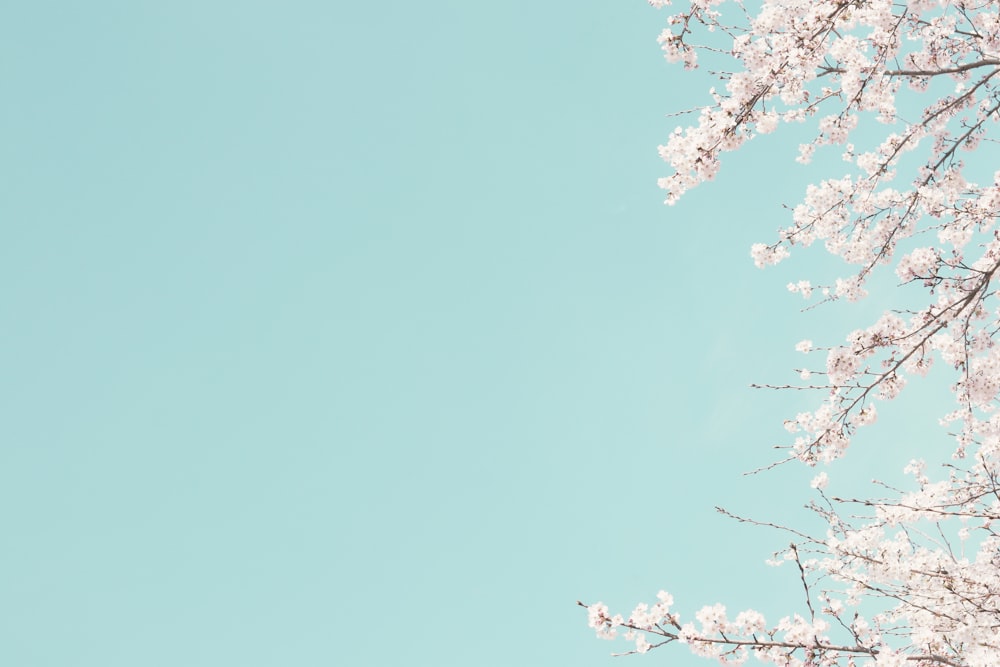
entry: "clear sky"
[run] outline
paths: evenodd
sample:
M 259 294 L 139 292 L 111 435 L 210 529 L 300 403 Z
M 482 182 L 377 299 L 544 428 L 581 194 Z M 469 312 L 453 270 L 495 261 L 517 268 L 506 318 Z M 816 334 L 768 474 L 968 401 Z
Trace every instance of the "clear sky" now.
M 611 665 L 610 651 L 628 648 L 594 639 L 575 600 L 604 601 L 625 612 L 666 587 L 685 616 L 707 603 L 762 606 L 772 617 L 800 609 L 795 573 L 762 564 L 787 538 L 718 518 L 714 504 L 777 521 L 799 516 L 813 472 L 796 466 L 748 479 L 739 473 L 773 461 L 783 418 L 813 404 L 807 396 L 754 393 L 750 381 L 793 382 L 797 341 L 838 342 L 847 329 L 834 309 L 798 313 L 803 303 L 782 286 L 821 265 L 813 253 L 767 273 L 752 268 L 748 248 L 788 220 L 778 203 L 798 198 L 811 172 L 794 167 L 797 137 L 780 133 L 727 160 L 720 179 L 667 209 L 654 182 L 667 171 L 655 150 L 679 121 L 664 114 L 702 102 L 710 81 L 664 63 L 655 40 L 666 16 L 641 2 L 390 2 L 64 1 L 8 3 L 0 22 L 3 152 L 0 168 L 0 664 L 21 667 L 250 667 L 330 665 Z M 707 664 L 679 650 L 637 661 L 681 666 Z

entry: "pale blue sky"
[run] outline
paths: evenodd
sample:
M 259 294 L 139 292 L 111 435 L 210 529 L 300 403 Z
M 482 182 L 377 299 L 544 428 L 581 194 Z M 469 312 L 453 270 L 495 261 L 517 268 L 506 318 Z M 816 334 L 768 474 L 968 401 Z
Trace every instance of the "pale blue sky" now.
M 811 404 L 804 396 L 754 394 L 749 381 L 792 381 L 796 341 L 845 328 L 831 309 L 799 315 L 800 301 L 781 287 L 817 262 L 815 254 L 768 273 L 753 269 L 747 249 L 787 220 L 777 204 L 800 195 L 808 171 L 794 168 L 796 137 L 779 135 L 728 161 L 721 178 L 668 210 L 654 182 L 667 171 L 655 151 L 677 122 L 664 114 L 699 102 L 710 82 L 663 63 L 655 39 L 666 16 L 641 2 L 126 2 L 13 3 L 0 14 L 0 83 L 4 92 L 0 274 L 0 508 L 0 664 L 22 667 L 251 667 L 325 665 L 609 665 L 618 646 L 594 640 L 574 600 L 603 600 L 625 610 L 667 587 L 685 614 L 718 600 L 736 609 L 766 596 L 769 611 L 799 596 L 793 573 L 767 569 L 762 561 L 787 540 L 716 518 L 715 503 L 775 520 L 795 516 L 813 472 L 796 467 L 748 480 L 739 473 L 772 460 L 782 418 Z M 707 664 L 678 652 L 640 661 Z

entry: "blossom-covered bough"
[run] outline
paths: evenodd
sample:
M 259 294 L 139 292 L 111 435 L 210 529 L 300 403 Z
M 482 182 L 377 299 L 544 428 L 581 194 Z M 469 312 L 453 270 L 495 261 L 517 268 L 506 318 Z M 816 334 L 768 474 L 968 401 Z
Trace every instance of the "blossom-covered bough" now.
M 753 609 L 729 617 L 721 605 L 704 607 L 691 620 L 674 611 L 672 597 L 662 590 L 654 604 L 641 604 L 627 617 L 612 614 L 602 603 L 587 604 L 589 624 L 605 639 L 624 634 L 639 654 L 670 643 L 683 643 L 696 654 L 735 664 L 752 657 L 780 666 L 1000 666 L 1000 349 L 994 341 L 1000 327 L 1000 305 L 994 279 L 1000 267 L 1000 160 L 990 133 L 1000 120 L 1000 2 L 927 0 L 761 0 L 741 2 L 691 0 L 669 17 L 660 41 L 667 58 L 694 69 L 703 57 L 721 81 L 691 127 L 676 129 L 659 151 L 674 173 L 659 181 L 672 205 L 689 189 L 717 175 L 721 155 L 785 123 L 812 123 L 815 139 L 800 147 L 798 161 L 808 164 L 815 151 L 830 147 L 847 162 L 809 189 L 774 243 L 754 245 L 751 257 L 759 267 L 779 263 L 794 248 L 820 243 L 849 266 L 847 275 L 823 287 L 803 280 L 788 286 L 806 298 L 860 300 L 892 270 L 907 300 L 837 346 L 819 348 L 804 340 L 797 349 L 826 360 L 809 385 L 823 396 L 816 409 L 785 421 L 793 439 L 787 457 L 814 466 L 841 458 L 858 428 L 875 421 L 877 403 L 897 398 L 911 377 L 948 371 L 956 403 L 940 415 L 955 441 L 942 449 L 942 467 L 911 460 L 905 471 L 914 478 L 908 490 L 885 489 L 885 499 L 847 499 L 827 496 L 825 472 L 813 479 L 816 497 L 811 506 L 827 525 L 825 535 L 794 534 L 784 559 L 796 563 L 806 599 L 801 613 L 769 623 Z M 669 0 L 649 0 L 656 7 L 670 5 Z

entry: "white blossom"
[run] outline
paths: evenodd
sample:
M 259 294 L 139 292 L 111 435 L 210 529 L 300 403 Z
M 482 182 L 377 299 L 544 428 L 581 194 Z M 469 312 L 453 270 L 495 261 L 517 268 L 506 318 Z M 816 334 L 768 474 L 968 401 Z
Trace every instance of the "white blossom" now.
M 758 3 L 649 0 L 654 7 L 672 7 L 659 41 L 666 59 L 694 69 L 703 55 L 720 81 L 688 123 L 671 131 L 659 151 L 669 170 L 659 182 L 669 204 L 677 204 L 689 190 L 717 177 L 724 155 L 752 141 L 780 141 L 786 123 L 797 123 L 810 132 L 795 150 L 785 148 L 789 175 L 798 173 L 797 163 L 828 172 L 807 187 L 775 238 L 751 246 L 751 260 L 761 269 L 778 264 L 803 248 L 818 246 L 848 266 L 843 276 L 816 286 L 808 278 L 793 277 L 786 289 L 805 298 L 859 302 L 888 281 L 900 285 L 901 300 L 842 338 L 827 331 L 794 346 L 800 352 L 826 351 L 811 370 L 797 371 L 817 395 L 813 407 L 784 420 L 789 456 L 813 467 L 844 457 L 858 432 L 877 421 L 879 402 L 906 399 L 909 381 L 946 376 L 955 403 L 934 414 L 912 413 L 907 418 L 928 422 L 927 437 L 945 440 L 937 466 L 915 459 L 906 464 L 907 487 L 881 489 L 875 497 L 843 501 L 823 492 L 830 480 L 824 470 L 812 477 L 813 508 L 826 525 L 825 534 L 793 533 L 797 542 L 768 563 L 791 562 L 810 603 L 769 625 L 757 610 L 747 609 L 730 618 L 721 602 L 702 606 L 691 621 L 675 609 L 673 596 L 661 590 L 654 604 L 638 604 L 626 621 L 599 602 L 588 606 L 588 623 L 601 638 L 613 639 L 622 627 L 639 654 L 672 642 L 726 665 L 750 659 L 784 667 L 995 667 L 1000 661 L 1000 412 L 1000 299 L 997 288 L 1000 273 L 1000 176 L 988 158 L 968 161 L 963 156 L 995 145 L 1000 124 L 1000 17 L 997 2 L 952 0 L 762 0 Z M 906 442 L 887 442 L 886 452 L 905 450 Z M 952 436 L 932 430 L 943 424 Z

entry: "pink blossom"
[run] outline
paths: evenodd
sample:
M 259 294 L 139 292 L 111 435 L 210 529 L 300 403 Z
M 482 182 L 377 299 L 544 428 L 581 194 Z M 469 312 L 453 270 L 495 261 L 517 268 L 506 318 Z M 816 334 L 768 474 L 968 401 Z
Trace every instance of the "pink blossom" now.
M 815 392 L 813 407 L 785 420 L 787 456 L 813 467 L 843 457 L 858 434 L 876 422 L 878 401 L 905 400 L 909 382 L 940 377 L 955 403 L 930 416 L 913 410 L 905 418 L 928 422 L 927 440 L 944 439 L 937 466 L 910 460 L 904 489 L 882 488 L 873 497 L 848 500 L 814 492 L 813 509 L 826 528 L 815 536 L 793 529 L 795 543 L 770 563 L 795 561 L 791 572 L 806 594 L 805 608 L 768 625 L 759 611 L 745 609 L 730 621 L 722 604 L 704 605 L 690 622 L 674 609 L 674 598 L 661 590 L 656 603 L 637 605 L 627 621 L 600 603 L 588 606 L 588 623 L 600 637 L 612 639 L 622 627 L 639 654 L 673 642 L 727 665 L 749 658 L 784 667 L 899 667 L 912 664 L 995 667 L 1000 649 L 1000 539 L 996 535 L 1000 506 L 1000 242 L 1000 173 L 974 153 L 995 145 L 1000 121 L 1000 17 L 996 3 L 949 0 L 762 0 L 758 3 L 649 0 L 654 7 L 673 7 L 658 41 L 666 59 L 695 69 L 702 55 L 718 81 L 688 122 L 670 132 L 658 152 L 668 166 L 659 182 L 670 205 L 678 204 L 691 189 L 718 177 L 724 155 L 754 141 L 777 140 L 792 122 L 808 133 L 788 156 L 790 174 L 799 174 L 797 163 L 824 172 L 792 207 L 776 236 L 749 249 L 755 266 L 769 268 L 805 248 L 821 248 L 846 267 L 840 278 L 814 286 L 815 276 L 791 278 L 789 292 L 855 304 L 878 291 L 878 313 L 845 337 L 823 330 L 819 349 L 807 338 L 796 345 L 797 352 L 827 351 L 825 366 L 797 372 L 810 386 L 775 386 Z M 888 455 L 907 445 L 888 436 L 888 442 L 864 442 L 864 446 L 884 446 Z M 821 471 L 810 484 L 817 492 L 826 489 L 828 474 Z M 882 287 L 901 282 L 898 302 Z

